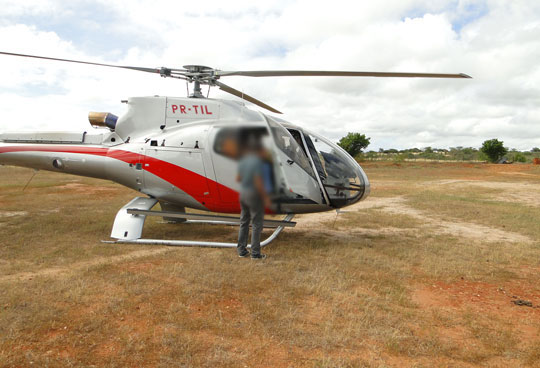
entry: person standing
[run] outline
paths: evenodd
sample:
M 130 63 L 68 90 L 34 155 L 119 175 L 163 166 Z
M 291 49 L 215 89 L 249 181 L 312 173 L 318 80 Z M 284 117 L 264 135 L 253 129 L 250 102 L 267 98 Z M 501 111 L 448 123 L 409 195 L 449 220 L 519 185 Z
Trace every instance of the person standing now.
M 260 142 L 251 141 L 245 149 L 239 162 L 237 180 L 240 184 L 240 203 L 241 211 L 239 235 L 237 248 L 238 256 L 243 258 L 249 256 L 250 253 L 247 249 L 247 242 L 249 233 L 250 221 L 252 226 L 251 249 L 251 259 L 257 260 L 266 258 L 266 255 L 261 253 L 260 238 L 263 227 L 264 215 L 265 207 L 270 207 L 270 200 L 264 186 L 263 175 L 263 162 L 264 150 Z

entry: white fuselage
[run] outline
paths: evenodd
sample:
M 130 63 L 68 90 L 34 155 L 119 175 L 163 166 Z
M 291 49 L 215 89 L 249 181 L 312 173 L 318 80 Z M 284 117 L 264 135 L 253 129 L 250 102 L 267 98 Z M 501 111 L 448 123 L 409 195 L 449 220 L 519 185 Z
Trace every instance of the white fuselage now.
M 246 130 L 255 129 L 266 131 L 266 141 L 271 157 L 276 205 L 272 212 L 279 213 L 318 212 L 349 205 L 369 195 L 369 181 L 360 166 L 338 146 L 322 137 L 280 120 L 246 108 L 243 104 L 223 100 L 165 97 L 133 97 L 128 100 L 128 112 L 119 118 L 114 131 L 98 130 L 94 133 L 42 132 L 25 133 L 21 132 L 0 134 L 0 163 L 111 180 L 174 206 L 229 213 L 239 213 L 238 196 L 239 187 L 236 179 L 237 161 L 222 152 L 218 146 L 223 132 L 232 129 Z

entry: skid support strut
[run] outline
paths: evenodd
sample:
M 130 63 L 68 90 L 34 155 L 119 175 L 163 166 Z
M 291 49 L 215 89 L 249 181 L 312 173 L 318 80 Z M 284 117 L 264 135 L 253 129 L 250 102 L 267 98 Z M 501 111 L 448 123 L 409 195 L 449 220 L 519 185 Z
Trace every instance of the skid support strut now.
M 238 243 L 214 242 L 201 241 L 179 240 L 172 240 L 150 239 L 135 239 L 129 240 L 120 239 L 111 242 L 114 243 L 140 244 L 144 244 L 173 246 L 200 247 L 225 248 L 235 248 Z M 287 226 L 281 225 L 276 227 L 273 233 L 268 238 L 261 242 L 261 247 L 264 247 L 272 242 L 282 231 Z M 283 221 L 291 221 L 295 214 L 290 214 L 285 217 Z M 246 247 L 250 248 L 251 244 Z
M 174 246 L 199 247 L 228 248 L 234 248 L 238 245 L 235 243 L 182 240 L 141 239 L 142 229 L 146 216 L 165 216 L 187 219 L 186 223 L 194 222 L 201 223 L 217 224 L 238 225 L 240 220 L 235 217 L 206 215 L 157 211 L 149 211 L 157 201 L 147 198 L 135 198 L 118 212 L 111 236 L 117 240 L 103 242 L 110 243 L 143 244 Z M 283 220 L 265 220 L 264 226 L 275 228 L 272 234 L 261 243 L 261 248 L 273 242 L 285 227 L 293 227 L 297 224 L 291 221 L 295 214 L 287 214 Z

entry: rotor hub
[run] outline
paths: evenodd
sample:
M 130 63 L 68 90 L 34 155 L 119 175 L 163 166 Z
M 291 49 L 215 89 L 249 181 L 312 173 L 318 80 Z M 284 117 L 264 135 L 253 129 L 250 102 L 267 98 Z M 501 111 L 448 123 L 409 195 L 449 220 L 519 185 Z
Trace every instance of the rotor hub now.
M 201 65 L 185 65 L 182 67 L 188 71 L 188 72 L 197 73 L 202 73 L 209 72 L 214 70 L 213 68 Z
M 214 69 L 210 67 L 201 65 L 184 65 L 183 68 L 187 70 L 184 74 L 188 81 L 194 83 L 194 87 L 193 92 L 189 97 L 196 98 L 204 98 L 201 88 L 201 84 L 212 85 L 217 78 L 215 76 Z

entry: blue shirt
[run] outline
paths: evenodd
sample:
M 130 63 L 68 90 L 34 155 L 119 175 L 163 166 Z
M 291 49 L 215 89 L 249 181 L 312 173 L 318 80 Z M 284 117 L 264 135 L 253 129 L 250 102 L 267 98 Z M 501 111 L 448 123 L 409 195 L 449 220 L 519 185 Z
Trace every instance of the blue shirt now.
M 247 154 L 240 160 L 238 169 L 238 173 L 240 177 L 241 190 L 241 194 L 247 195 L 251 195 L 258 194 L 257 189 L 255 183 L 255 179 L 258 175 L 262 180 L 263 174 L 263 162 L 257 155 L 253 154 Z

